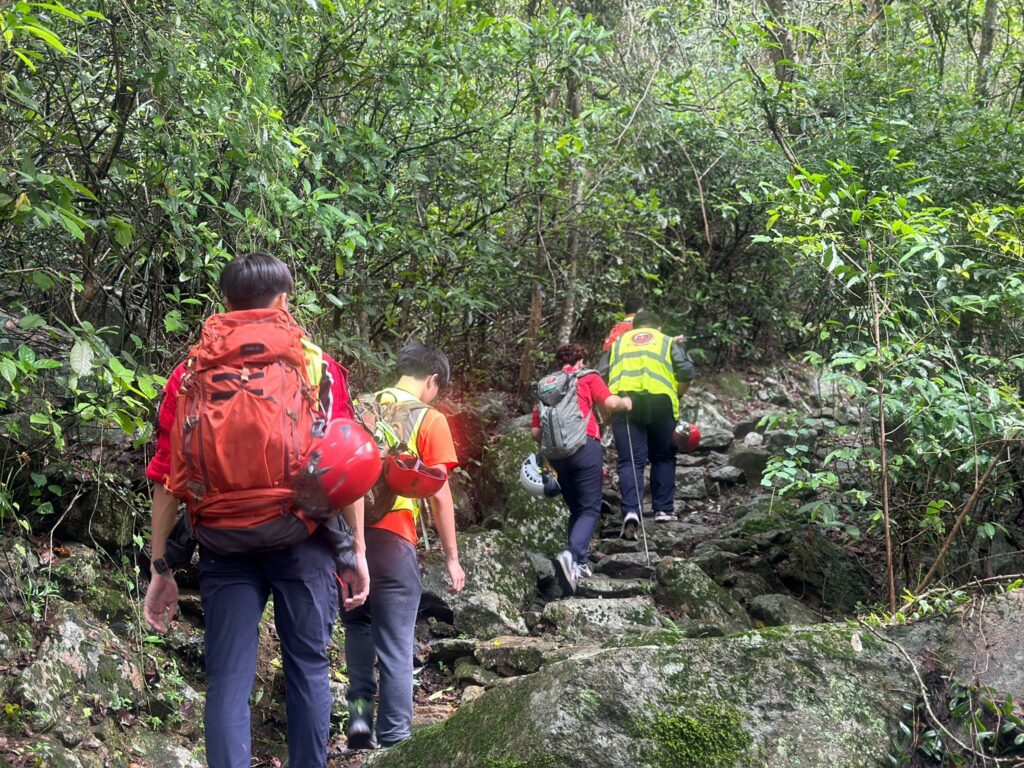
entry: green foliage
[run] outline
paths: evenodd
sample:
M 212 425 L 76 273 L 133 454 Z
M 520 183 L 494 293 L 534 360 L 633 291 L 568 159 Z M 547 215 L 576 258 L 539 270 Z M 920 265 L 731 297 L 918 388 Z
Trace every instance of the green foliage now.
M 1017 343 L 1024 300 L 1024 271 L 1022 267 L 1024 207 L 968 205 L 938 206 L 928 193 L 914 162 L 899 162 L 899 152 L 890 148 L 887 159 L 891 187 L 867 188 L 861 172 L 845 162 L 831 162 L 823 173 L 797 169 L 788 186 L 774 191 L 769 234 L 760 238 L 791 249 L 791 258 L 805 269 L 821 269 L 837 311 L 818 332 L 822 350 L 808 353 L 807 360 L 828 370 L 831 380 L 865 414 L 873 414 L 874 431 L 828 455 L 819 468 L 797 449 L 771 464 L 768 482 L 780 481 L 782 494 L 824 490 L 835 498 L 857 496 L 872 523 L 880 521 L 881 486 L 867 499 L 861 489 L 841 489 L 832 464 L 853 462 L 869 478 L 881 478 L 883 441 L 891 498 L 899 512 L 893 521 L 899 542 L 932 547 L 944 537 L 950 514 L 958 510 L 992 462 L 1001 443 L 1021 433 L 1022 358 Z M 1011 500 L 1012 475 L 998 471 L 990 487 L 997 505 Z M 990 539 L 997 529 L 991 521 L 979 520 L 979 532 Z M 884 412 L 885 434 L 880 434 L 879 408 Z
M 1003 439 L 1019 426 L 1023 303 L 1020 72 L 1024 59 L 1020 9 L 997 7 L 997 34 L 984 47 L 984 3 L 937 8 L 904 1 L 826 9 L 808 2 L 789 4 L 779 19 L 766 3 L 490 4 L 467 0 L 438 4 L 344 0 L 114 2 L 91 0 L 73 4 L 16 2 L 0 11 L 0 182 L 0 244 L 6 269 L 0 304 L 20 330 L 58 334 L 50 346 L 0 339 L 0 403 L 5 459 L 25 453 L 27 471 L 10 472 L 1 499 L 52 513 L 70 493 L 64 478 L 37 483 L 48 459 L 65 450 L 117 440 L 145 442 L 158 387 L 217 303 L 216 283 L 223 265 L 237 253 L 263 248 L 281 255 L 297 273 L 293 311 L 368 390 L 385 378 L 397 346 L 416 335 L 445 345 L 462 386 L 508 386 L 519 366 L 544 358 L 562 335 L 596 343 L 629 294 L 643 292 L 674 332 L 709 334 L 693 354 L 706 364 L 797 349 L 828 372 L 864 415 L 863 430 L 820 457 L 796 443 L 768 469 L 768 482 L 803 501 L 809 518 L 874 533 L 880 509 L 881 448 L 886 446 L 898 543 L 918 554 L 939 542 Z M 990 499 L 968 523 L 969 536 L 996 537 L 1013 481 L 1001 468 L 990 482 Z M 887 434 L 874 427 L 879 385 Z M 540 328 L 527 331 L 536 299 Z

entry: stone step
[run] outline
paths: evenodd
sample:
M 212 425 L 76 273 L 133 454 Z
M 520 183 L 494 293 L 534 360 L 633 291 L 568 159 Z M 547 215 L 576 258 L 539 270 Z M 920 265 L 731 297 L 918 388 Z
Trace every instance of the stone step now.
M 620 579 L 649 579 L 653 576 L 655 567 L 661 557 L 655 552 L 649 552 L 649 563 L 643 552 L 625 552 L 608 555 L 598 561 L 593 567 L 593 572 Z
M 652 594 L 654 589 L 654 582 L 648 579 L 625 579 L 593 577 L 589 578 L 581 578 L 577 583 L 576 597 L 585 598 L 610 598 L 633 597 Z

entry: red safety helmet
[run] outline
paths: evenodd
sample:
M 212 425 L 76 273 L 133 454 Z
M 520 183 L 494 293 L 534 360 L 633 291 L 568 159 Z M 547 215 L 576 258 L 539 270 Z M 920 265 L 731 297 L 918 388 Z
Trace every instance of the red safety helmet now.
M 675 427 L 672 436 L 672 442 L 678 452 L 683 453 L 690 453 L 698 448 L 701 438 L 699 427 L 680 418 Z
M 443 470 L 435 468 L 423 463 L 419 457 L 409 453 L 400 453 L 387 456 L 385 460 L 383 474 L 387 485 L 399 495 L 408 498 L 426 498 L 434 496 L 444 485 L 447 475 Z
M 328 516 L 353 503 L 368 493 L 381 474 L 382 464 L 378 447 L 367 431 L 356 421 L 345 418 L 330 421 L 323 436 L 315 443 L 307 461 L 306 469 L 292 485 L 296 503 L 312 516 Z

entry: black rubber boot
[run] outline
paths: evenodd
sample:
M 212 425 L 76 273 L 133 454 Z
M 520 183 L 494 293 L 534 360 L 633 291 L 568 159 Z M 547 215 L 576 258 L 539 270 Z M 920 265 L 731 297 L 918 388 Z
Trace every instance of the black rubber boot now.
M 357 699 L 349 702 L 349 718 L 346 730 L 347 744 L 348 749 L 353 750 L 373 749 L 376 745 L 373 730 L 373 703 L 367 700 Z

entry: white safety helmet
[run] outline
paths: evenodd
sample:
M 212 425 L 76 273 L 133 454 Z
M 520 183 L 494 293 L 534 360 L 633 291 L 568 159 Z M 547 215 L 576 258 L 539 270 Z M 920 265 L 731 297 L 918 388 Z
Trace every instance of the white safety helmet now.
M 531 452 L 522 464 L 520 474 L 520 481 L 522 485 L 532 496 L 539 497 L 544 497 L 544 483 L 541 470 L 537 460 L 537 455 Z

